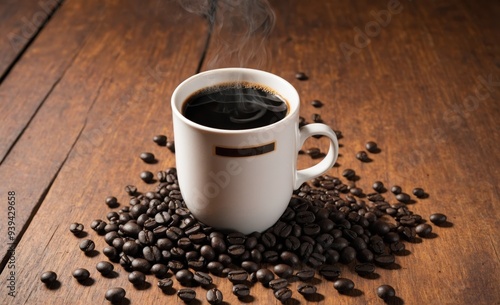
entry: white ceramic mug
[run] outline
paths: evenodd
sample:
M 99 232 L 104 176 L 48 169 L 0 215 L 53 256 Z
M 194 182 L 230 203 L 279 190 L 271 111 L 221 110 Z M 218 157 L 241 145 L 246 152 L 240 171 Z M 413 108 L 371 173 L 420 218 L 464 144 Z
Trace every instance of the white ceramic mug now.
M 247 234 L 257 231 L 262 232 L 274 224 L 286 209 L 294 189 L 298 188 L 306 181 L 321 175 L 333 166 L 338 156 L 338 142 L 335 134 L 327 125 L 315 123 L 306 125 L 299 130 L 299 95 L 292 85 L 280 77 L 264 71 L 242 68 L 224 68 L 199 73 L 187 79 L 178 86 L 173 93 L 171 103 L 173 118 L 176 164 L 179 184 L 185 203 L 195 217 L 203 223 L 217 228 L 235 230 Z M 184 102 L 194 93 L 204 88 L 211 87 L 225 83 L 237 83 L 246 82 L 267 88 L 285 100 L 288 106 L 288 113 L 284 118 L 269 125 L 257 128 L 237 130 L 226 130 L 203 126 L 188 119 L 182 114 Z M 310 168 L 297 171 L 297 162 L 298 152 L 307 138 L 314 135 L 323 135 L 330 139 L 329 151 L 323 160 Z

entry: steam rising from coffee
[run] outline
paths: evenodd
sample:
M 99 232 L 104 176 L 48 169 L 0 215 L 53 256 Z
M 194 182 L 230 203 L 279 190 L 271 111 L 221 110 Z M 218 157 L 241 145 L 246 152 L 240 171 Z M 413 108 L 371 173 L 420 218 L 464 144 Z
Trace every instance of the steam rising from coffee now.
M 205 68 L 209 69 L 224 66 L 234 66 L 245 67 L 252 66 L 258 68 L 263 68 L 270 61 L 270 55 L 266 48 L 266 44 L 274 26 L 275 22 L 275 15 L 267 0 L 177 0 L 186 11 L 205 17 L 209 24 L 210 46 L 207 61 Z

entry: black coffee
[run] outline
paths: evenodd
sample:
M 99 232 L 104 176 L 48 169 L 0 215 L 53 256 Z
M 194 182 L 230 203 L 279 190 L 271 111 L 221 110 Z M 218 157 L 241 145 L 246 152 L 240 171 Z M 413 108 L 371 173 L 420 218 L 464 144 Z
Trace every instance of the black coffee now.
M 234 130 L 238 130 L 256 128 L 272 124 L 282 119 L 287 115 L 288 109 L 287 104 L 281 97 L 274 93 L 261 87 L 255 85 L 244 83 L 230 83 L 203 89 L 190 96 L 184 103 L 182 111 L 185 117 L 192 121 L 205 126 L 219 129 Z

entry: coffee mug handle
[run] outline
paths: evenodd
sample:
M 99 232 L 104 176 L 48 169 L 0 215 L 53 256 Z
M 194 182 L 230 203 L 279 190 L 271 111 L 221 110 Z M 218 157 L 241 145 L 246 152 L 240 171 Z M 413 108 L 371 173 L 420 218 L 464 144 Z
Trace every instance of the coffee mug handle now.
M 338 141 L 336 135 L 331 128 L 324 124 L 318 123 L 314 123 L 303 126 L 299 131 L 299 138 L 297 150 L 300 150 L 306 139 L 314 135 L 322 135 L 328 137 L 330 140 L 330 144 L 328 153 L 322 161 L 315 165 L 306 169 L 298 170 L 296 173 L 294 189 L 298 189 L 304 182 L 317 177 L 323 174 L 331 168 L 332 168 L 337 159 L 339 150 Z

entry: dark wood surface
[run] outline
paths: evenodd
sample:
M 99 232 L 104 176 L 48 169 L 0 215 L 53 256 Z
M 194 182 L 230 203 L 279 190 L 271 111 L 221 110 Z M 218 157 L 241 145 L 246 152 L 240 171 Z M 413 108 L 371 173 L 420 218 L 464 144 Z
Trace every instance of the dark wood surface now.
M 108 304 L 103 295 L 109 287 L 122 286 L 127 290 L 127 304 L 183 304 L 177 297 L 159 292 L 154 277 L 147 276 L 151 287 L 136 289 L 127 280 L 127 273 L 116 263 L 117 278 L 105 279 L 95 271 L 95 263 L 107 259 L 101 252 L 106 242 L 89 228 L 91 220 L 105 218 L 110 209 L 103 202 L 108 195 L 115 195 L 124 207 L 129 199 L 123 186 L 134 183 L 144 192 L 155 188 L 139 180 L 141 170 L 156 171 L 176 165 L 173 153 L 151 141 L 155 133 L 173 137 L 169 99 L 177 84 L 200 70 L 239 65 L 264 69 L 286 78 L 297 88 L 302 100 L 301 115 L 311 122 L 313 113 L 320 113 L 325 123 L 344 134 L 338 165 L 328 173 L 339 177 L 345 168 L 353 168 L 361 178 L 355 183 L 367 192 L 376 179 L 389 186 L 397 184 L 409 193 L 415 187 L 423 187 L 430 196 L 408 206 L 426 219 L 434 212 L 446 213 L 451 225 L 433 228 L 434 236 L 406 246 L 411 254 L 398 257 L 396 270 L 377 269 L 377 279 L 364 279 L 353 273 L 350 266 L 342 266 L 343 275 L 355 281 L 357 291 L 351 295 L 339 295 L 328 280 L 318 280 L 319 297 L 309 302 L 296 292 L 297 281 L 291 284 L 293 299 L 286 304 L 383 304 L 374 291 L 381 284 L 392 284 L 398 293 L 392 304 L 500 304 L 499 221 L 499 195 L 500 39 L 500 4 L 493 1 L 270 1 L 276 15 L 275 26 L 265 43 L 250 41 L 259 51 L 253 58 L 246 48 L 239 59 L 221 44 L 242 39 L 216 27 L 211 35 L 205 18 L 187 12 L 174 1 L 88 1 L 66 0 L 59 6 L 54 4 L 43 20 L 18 48 L 8 37 L 23 30 L 24 20 L 44 10 L 33 1 L 5 1 L 0 4 L 0 179 L 0 227 L 1 271 L 0 304 Z M 67 230 L 71 222 L 84 222 L 89 237 L 95 241 L 100 254 L 87 258 L 78 248 L 79 240 Z M 378 142 L 382 152 L 371 155 L 373 162 L 363 163 L 354 157 L 369 139 Z M 254 304 L 279 304 L 270 291 L 256 284 L 251 290 Z M 15 241 L 8 240 L 8 193 L 15 191 Z M 60 285 L 49 290 L 38 279 L 44 269 L 58 272 Z M 78 284 L 70 274 L 77 267 L 90 269 L 93 280 L 88 286 Z M 215 282 L 229 304 L 241 303 L 231 293 L 231 283 L 218 277 Z M 145 165 L 137 156 L 144 151 L 154 152 L 160 162 Z M 327 150 L 324 139 L 309 139 L 303 148 L 316 147 Z M 8 296 L 11 272 L 15 272 L 15 297 Z M 300 155 L 299 167 L 311 166 L 315 161 Z M 197 287 L 199 303 L 206 303 L 204 289 Z M 301 70 L 310 78 L 301 82 L 293 76 Z M 326 104 L 320 109 L 313 108 L 310 103 L 315 98 Z M 388 201 L 395 202 L 394 196 L 387 195 Z

